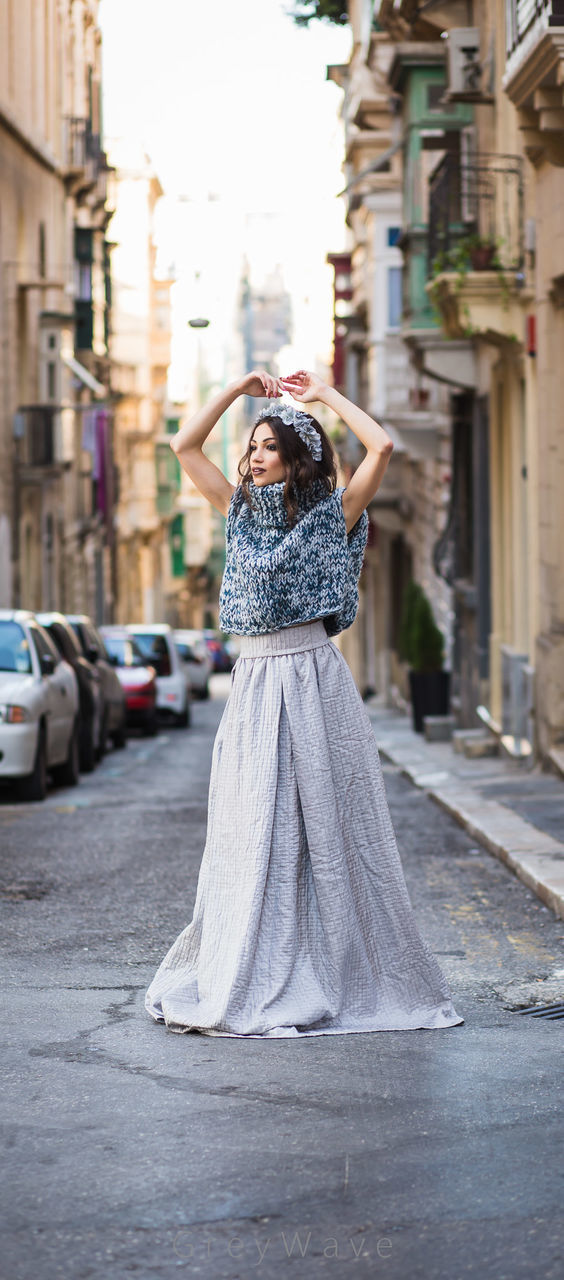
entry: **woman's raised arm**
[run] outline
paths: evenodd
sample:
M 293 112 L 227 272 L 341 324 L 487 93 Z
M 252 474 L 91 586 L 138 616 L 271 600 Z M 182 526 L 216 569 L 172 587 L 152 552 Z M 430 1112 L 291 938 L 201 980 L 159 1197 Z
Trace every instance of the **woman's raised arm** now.
M 342 503 L 347 531 L 352 528 L 379 488 L 386 470 L 393 448 L 393 443 L 383 428 L 367 414 L 335 389 L 322 382 L 318 375 L 301 370 L 288 377 L 279 379 L 280 386 L 295 399 L 302 403 L 321 402 L 333 409 L 353 432 L 366 448 L 367 452 L 351 478 L 342 496 Z
M 281 392 L 276 379 L 263 370 L 256 370 L 232 382 L 193 415 L 171 439 L 170 445 L 177 456 L 182 467 L 202 494 L 222 515 L 226 516 L 235 486 L 226 478 L 222 472 L 203 452 L 202 447 L 213 428 L 233 402 L 242 394 L 264 398 L 275 398 L 280 396 Z

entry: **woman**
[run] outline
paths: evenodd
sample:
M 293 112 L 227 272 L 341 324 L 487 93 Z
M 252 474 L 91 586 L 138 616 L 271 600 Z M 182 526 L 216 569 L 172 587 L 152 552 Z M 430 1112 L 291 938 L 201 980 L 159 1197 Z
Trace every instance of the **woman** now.
M 256 370 L 224 390 L 194 416 L 172 440 L 173 450 L 198 489 L 226 518 L 226 564 L 220 594 L 220 627 L 243 637 L 231 678 L 231 690 L 215 739 L 209 788 L 207 837 L 200 869 L 193 918 L 168 951 L 147 991 L 144 1005 L 153 1018 L 175 1032 L 197 1031 L 216 1036 L 285 1037 L 399 1029 L 436 1028 L 460 1024 L 445 977 L 417 929 L 394 837 L 372 725 L 348 666 L 331 637 L 352 624 L 358 607 L 358 581 L 368 530 L 367 506 L 381 483 L 393 447 L 384 430 L 360 409 L 306 370 L 280 380 Z M 242 481 L 235 488 L 204 454 L 201 447 L 224 412 L 240 394 L 277 400 L 286 392 L 299 404 L 323 403 L 336 411 L 366 447 L 366 455 L 346 487 L 337 487 L 333 449 L 321 426 L 307 411 L 273 404 L 260 411 L 238 471 Z

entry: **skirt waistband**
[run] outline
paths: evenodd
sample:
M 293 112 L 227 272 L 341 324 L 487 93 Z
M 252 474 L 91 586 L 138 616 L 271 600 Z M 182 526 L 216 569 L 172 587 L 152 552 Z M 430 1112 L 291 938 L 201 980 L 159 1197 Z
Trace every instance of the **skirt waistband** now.
M 327 633 L 322 618 L 304 623 L 292 625 L 279 630 L 260 635 L 240 637 L 239 656 L 244 658 L 260 656 L 270 654 L 285 654 L 314 649 L 328 643 L 330 639 Z

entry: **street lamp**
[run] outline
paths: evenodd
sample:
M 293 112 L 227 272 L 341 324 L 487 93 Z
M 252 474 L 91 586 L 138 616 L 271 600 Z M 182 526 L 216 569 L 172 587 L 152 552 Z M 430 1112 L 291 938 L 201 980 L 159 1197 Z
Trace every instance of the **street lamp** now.
M 227 422 L 226 415 L 223 413 L 221 421 L 222 468 L 225 475 L 227 475 L 228 465 L 228 443 Z M 201 316 L 197 316 L 188 320 L 188 326 L 194 329 L 204 329 L 208 327 L 210 323 L 209 319 Z M 202 397 L 202 353 L 200 343 L 198 339 L 198 394 L 200 401 Z M 226 359 L 224 350 L 224 365 L 221 385 L 222 389 L 226 386 Z

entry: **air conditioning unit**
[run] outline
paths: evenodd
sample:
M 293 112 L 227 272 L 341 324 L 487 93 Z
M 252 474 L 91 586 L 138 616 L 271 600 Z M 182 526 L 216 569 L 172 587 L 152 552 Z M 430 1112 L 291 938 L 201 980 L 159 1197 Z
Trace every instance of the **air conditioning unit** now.
M 478 28 L 452 28 L 448 35 L 448 75 L 449 81 L 447 94 L 448 100 L 473 100 L 482 98 L 482 66 L 480 62 L 480 41 Z

